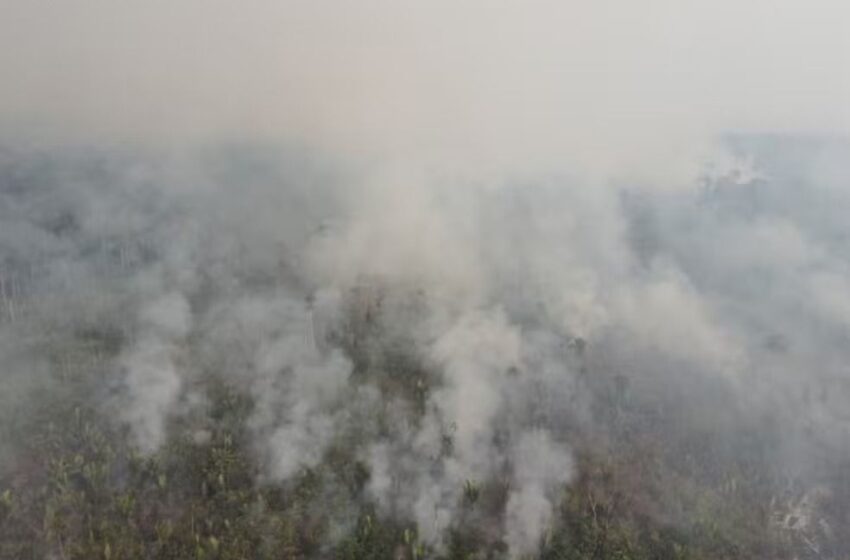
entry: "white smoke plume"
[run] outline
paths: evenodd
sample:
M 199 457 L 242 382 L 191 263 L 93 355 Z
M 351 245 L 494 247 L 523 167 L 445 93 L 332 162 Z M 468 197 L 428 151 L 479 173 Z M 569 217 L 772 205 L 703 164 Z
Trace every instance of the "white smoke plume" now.
M 126 377 L 128 401 L 122 415 L 130 427 L 140 449 L 146 452 L 154 451 L 166 441 L 166 424 L 169 413 L 174 409 L 180 395 L 182 382 L 177 358 L 182 340 L 190 331 L 190 315 L 188 305 L 183 296 L 171 294 L 162 297 L 141 311 L 141 332 L 132 348 L 121 359 L 122 366 L 127 370 Z
M 531 554 L 537 549 L 539 538 L 545 531 L 559 491 L 572 475 L 572 461 L 569 455 L 553 443 L 546 432 L 537 431 L 524 434 L 517 443 L 514 450 L 514 465 L 516 488 L 511 491 L 506 507 L 506 539 L 512 552 L 517 556 Z

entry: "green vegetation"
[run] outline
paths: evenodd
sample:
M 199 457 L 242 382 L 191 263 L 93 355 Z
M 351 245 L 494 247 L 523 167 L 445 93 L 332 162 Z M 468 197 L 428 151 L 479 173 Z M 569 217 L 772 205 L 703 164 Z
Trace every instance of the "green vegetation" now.
M 4 467 L 0 481 L 0 558 L 16 560 L 50 558 L 69 560 L 156 558 L 171 559 L 338 558 L 348 559 L 501 558 L 508 555 L 498 515 L 509 493 L 505 482 L 467 480 L 458 497 L 461 515 L 442 546 L 422 542 L 412 521 L 381 513 L 363 491 L 371 473 L 343 442 L 330 448 L 319 466 L 305 470 L 287 483 L 264 481 L 247 427 L 254 402 L 228 380 L 210 374 L 197 383 L 209 402 L 204 419 L 184 419 L 170 427 L 168 443 L 152 456 L 142 456 L 126 442 L 126 434 L 92 405 L 85 389 L 98 374 L 95 361 L 82 361 L 87 368 L 55 368 L 55 390 L 41 398 L 39 409 L 22 411 L 16 452 Z M 612 421 L 613 442 L 576 438 L 577 477 L 563 492 L 559 510 L 541 542 L 539 557 L 554 560 L 793 558 L 818 557 L 804 531 L 784 531 L 776 521 L 775 485 L 739 460 L 708 469 L 684 459 L 687 449 L 670 447 L 635 419 L 640 410 L 622 403 Z M 367 354 L 348 348 L 366 381 L 383 365 L 416 370 L 416 365 L 373 344 Z M 408 375 L 410 388 L 384 379 L 381 390 L 405 393 L 414 403 L 421 401 L 426 375 Z M 113 338 L 83 333 L 92 354 L 114 352 L 121 344 Z M 364 349 L 368 336 L 357 343 Z M 622 394 L 620 381 L 613 392 Z

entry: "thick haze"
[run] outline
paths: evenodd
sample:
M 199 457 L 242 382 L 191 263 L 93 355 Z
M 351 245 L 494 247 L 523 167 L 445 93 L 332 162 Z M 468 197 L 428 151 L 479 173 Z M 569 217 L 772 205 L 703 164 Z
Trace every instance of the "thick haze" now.
M 731 131 L 847 133 L 850 128 L 850 41 L 845 26 L 850 10 L 843 1 L 757 1 L 542 2 L 251 2 L 247 4 L 217 1 L 37 2 L 4 0 L 0 22 L 0 115 L 6 127 L 40 125 L 53 134 L 150 142 L 156 145 L 233 136 L 294 140 L 339 153 L 477 173 L 554 170 L 661 180 L 691 175 L 713 151 L 716 135 Z
M 0 2 L 0 334 L 4 374 L 0 418 L 14 416 L 58 374 L 51 352 L 86 332 L 118 331 L 115 355 L 101 357 L 91 399 L 120 424 L 143 453 L 153 454 L 181 429 L 203 442 L 204 378 L 221 374 L 253 397 L 250 433 L 263 468 L 258 483 L 281 483 L 322 462 L 330 447 L 348 441 L 369 468 L 368 497 L 384 513 L 414 520 L 423 539 L 436 546 L 462 515 L 458 497 L 480 481 L 505 480 L 506 500 L 492 522 L 514 556 L 535 550 L 576 467 L 576 449 L 587 439 L 614 446 L 621 435 L 598 407 L 607 384 L 630 388 L 641 407 L 661 411 L 657 436 L 672 445 L 710 435 L 729 456 L 752 454 L 772 470 L 827 486 L 850 449 L 848 368 L 850 325 L 850 184 L 850 35 L 845 32 L 850 9 L 840 2 L 436 2 Z M 14 437 L 3 438 L 0 453 L 14 455 Z M 740 439 L 755 432 L 758 446 Z

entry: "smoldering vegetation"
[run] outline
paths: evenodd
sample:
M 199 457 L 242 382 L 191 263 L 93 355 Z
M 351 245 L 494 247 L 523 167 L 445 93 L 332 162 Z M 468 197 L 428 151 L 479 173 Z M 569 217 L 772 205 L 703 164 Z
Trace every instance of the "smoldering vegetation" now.
M 458 184 L 450 179 L 350 167 L 324 154 L 254 145 L 222 145 L 179 156 L 77 146 L 5 147 L 0 151 L 0 546 L 1 558 L 677 558 L 847 558 L 850 554 L 850 254 L 848 234 L 850 144 L 833 138 L 729 137 L 727 147 L 739 165 L 673 191 L 623 184 L 591 188 L 570 177 L 527 177 L 497 185 Z

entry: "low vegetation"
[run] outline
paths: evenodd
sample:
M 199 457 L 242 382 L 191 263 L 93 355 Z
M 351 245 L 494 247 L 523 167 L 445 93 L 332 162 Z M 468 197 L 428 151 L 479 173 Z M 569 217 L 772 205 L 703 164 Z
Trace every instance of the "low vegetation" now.
M 345 559 L 504 558 L 507 554 L 498 514 L 507 496 L 506 483 L 496 480 L 468 481 L 457 497 L 462 513 L 442 544 L 422 542 L 412 521 L 381 513 L 364 490 L 371 473 L 343 441 L 329 449 L 321 464 L 282 484 L 265 479 L 246 427 L 253 405 L 252 399 L 226 378 L 209 373 L 197 382 L 208 400 L 204 418 L 184 418 L 170 427 L 168 443 L 154 454 L 143 455 L 128 442 L 127 434 L 93 405 L 89 391 L 100 374 L 96 363 L 121 346 L 113 337 L 83 333 L 77 342 L 95 357 L 76 368 L 59 367 L 61 357 L 71 356 L 67 348 L 52 357 L 56 372 L 53 387 L 17 416 L 14 454 L 6 458 L 0 481 L 0 558 L 14 560 L 52 558 L 67 560 L 158 558 L 169 559 L 340 558 Z M 770 478 L 763 466 L 751 463 L 757 452 L 734 460 L 720 460 L 717 442 L 670 439 L 650 420 L 647 411 L 624 395 L 622 379 L 597 386 L 599 407 L 608 412 L 605 438 L 576 433 L 577 477 L 564 489 L 553 523 L 540 542 L 539 557 L 549 560 L 839 558 L 847 539 L 826 519 L 847 519 L 846 500 L 809 496 L 810 503 L 802 503 L 800 493 L 779 490 L 785 481 Z M 375 383 L 375 345 L 370 345 L 370 363 L 354 344 L 349 348 L 364 382 Z M 424 389 L 422 376 L 409 376 L 411 387 L 384 386 L 384 390 L 406 393 L 413 402 Z M 416 369 L 396 356 L 385 355 L 377 362 Z

